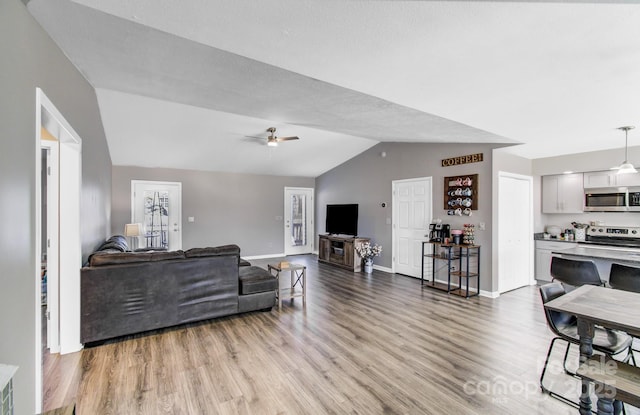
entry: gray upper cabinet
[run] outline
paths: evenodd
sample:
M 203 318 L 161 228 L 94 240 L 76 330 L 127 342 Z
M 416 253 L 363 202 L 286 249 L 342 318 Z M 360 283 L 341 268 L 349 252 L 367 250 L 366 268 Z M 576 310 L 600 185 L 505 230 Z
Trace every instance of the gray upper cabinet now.
M 584 172 L 584 189 L 595 188 L 599 188 L 619 186 L 627 187 L 632 186 L 640 186 L 640 173 L 620 174 L 613 170 L 610 171 Z
M 583 173 L 568 174 L 542 176 L 542 213 L 583 213 L 583 200 L 584 196 L 583 185 Z

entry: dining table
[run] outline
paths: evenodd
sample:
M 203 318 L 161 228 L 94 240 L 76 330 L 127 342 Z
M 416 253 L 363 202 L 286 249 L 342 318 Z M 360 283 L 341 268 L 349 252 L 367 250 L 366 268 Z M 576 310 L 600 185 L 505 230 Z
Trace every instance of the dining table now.
M 609 329 L 623 331 L 635 337 L 640 337 L 640 293 L 618 290 L 602 286 L 583 285 L 545 304 L 547 310 L 569 313 L 577 317 L 578 331 L 580 339 L 580 365 L 577 372 L 581 379 L 579 413 L 583 415 L 591 414 L 592 406 L 590 395 L 592 383 L 597 397 L 597 415 L 614 414 L 614 401 L 621 401 L 636 406 L 640 406 L 640 368 L 618 360 L 614 360 L 607 356 L 594 356 L 592 345 L 595 325 Z

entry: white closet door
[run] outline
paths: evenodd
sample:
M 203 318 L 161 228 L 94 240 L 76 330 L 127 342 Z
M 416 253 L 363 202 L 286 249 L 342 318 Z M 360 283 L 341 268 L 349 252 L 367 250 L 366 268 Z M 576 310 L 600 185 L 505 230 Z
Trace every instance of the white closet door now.
M 532 177 L 524 176 L 499 172 L 498 241 L 498 289 L 501 293 L 525 286 L 533 283 L 533 224 Z

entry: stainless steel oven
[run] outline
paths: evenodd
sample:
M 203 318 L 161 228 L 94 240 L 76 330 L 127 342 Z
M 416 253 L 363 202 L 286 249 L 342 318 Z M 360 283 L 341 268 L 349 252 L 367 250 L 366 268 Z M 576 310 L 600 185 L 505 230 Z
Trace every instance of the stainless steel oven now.
M 603 188 L 599 189 L 585 189 L 585 211 L 628 211 L 628 192 L 627 188 Z

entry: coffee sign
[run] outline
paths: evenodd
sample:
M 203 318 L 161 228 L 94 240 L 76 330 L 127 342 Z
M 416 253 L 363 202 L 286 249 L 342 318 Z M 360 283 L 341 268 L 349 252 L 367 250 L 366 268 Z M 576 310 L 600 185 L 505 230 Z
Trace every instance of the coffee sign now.
M 483 161 L 483 153 L 479 153 L 475 154 L 443 159 L 442 162 L 442 167 L 446 167 L 464 164 L 474 163 Z

